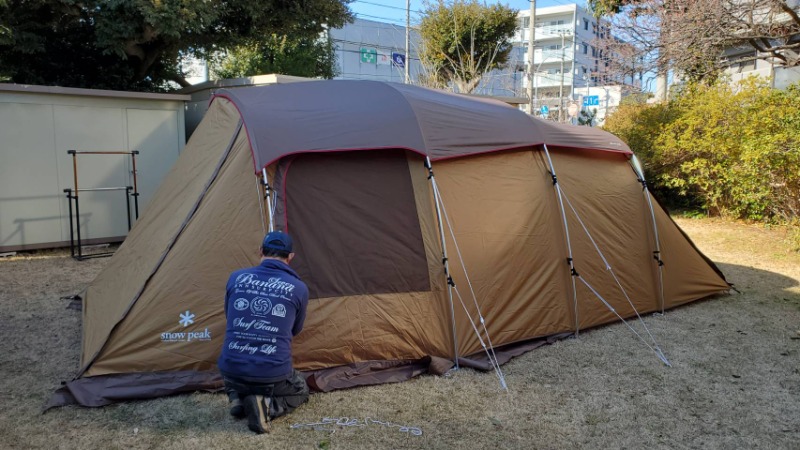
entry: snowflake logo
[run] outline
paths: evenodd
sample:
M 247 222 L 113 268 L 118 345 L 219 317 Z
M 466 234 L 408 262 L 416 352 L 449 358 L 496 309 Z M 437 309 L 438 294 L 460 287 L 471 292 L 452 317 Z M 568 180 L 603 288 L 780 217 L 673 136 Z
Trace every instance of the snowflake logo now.
M 185 312 L 180 314 L 180 319 L 179 323 L 184 327 L 186 327 L 194 323 L 195 314 L 193 314 L 188 310 Z

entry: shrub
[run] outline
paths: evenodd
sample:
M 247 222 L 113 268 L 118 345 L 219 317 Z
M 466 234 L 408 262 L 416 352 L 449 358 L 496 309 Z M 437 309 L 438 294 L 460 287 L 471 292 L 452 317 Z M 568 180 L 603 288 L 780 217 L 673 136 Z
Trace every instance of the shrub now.
M 740 84 L 720 82 L 710 85 L 696 84 L 685 86 L 669 103 L 650 105 L 623 105 L 606 121 L 605 128 L 623 139 L 642 160 L 649 181 L 662 201 L 673 207 L 698 206 L 713 215 L 772 222 L 788 222 L 800 218 L 800 87 L 794 86 L 784 91 L 773 89 L 751 77 Z

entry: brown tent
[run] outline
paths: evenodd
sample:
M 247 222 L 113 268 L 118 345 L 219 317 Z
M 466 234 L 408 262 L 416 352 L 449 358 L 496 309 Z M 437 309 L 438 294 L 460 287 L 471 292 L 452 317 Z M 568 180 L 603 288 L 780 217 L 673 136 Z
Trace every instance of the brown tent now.
M 74 403 L 88 406 L 221 387 L 216 361 L 224 336 L 223 295 L 229 272 L 256 263 L 260 238 L 271 227 L 288 231 L 295 239 L 297 256 L 293 266 L 310 287 L 311 297 L 305 329 L 294 341 L 295 366 L 308 374 L 311 387 L 322 390 L 405 379 L 425 371 L 447 369 L 455 362 L 480 366 L 479 355 L 488 368 L 543 340 L 614 321 L 675 306 L 725 291 L 730 287 L 718 269 L 698 251 L 661 208 L 653 206 L 625 143 L 598 129 L 546 123 L 500 103 L 406 85 L 365 81 L 323 81 L 218 91 L 199 127 L 130 235 L 85 293 L 80 373 L 53 396 L 50 406 Z

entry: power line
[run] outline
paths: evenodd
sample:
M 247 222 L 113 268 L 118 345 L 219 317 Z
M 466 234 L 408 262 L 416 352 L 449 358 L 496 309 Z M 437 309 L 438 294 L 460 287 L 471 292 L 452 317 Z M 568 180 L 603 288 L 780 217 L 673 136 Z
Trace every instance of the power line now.
M 360 13 L 355 13 L 356 17 L 366 17 L 384 20 L 391 22 L 393 24 L 399 25 L 403 25 L 405 24 L 405 20 L 403 19 L 399 19 L 372 15 Z
M 361 3 L 376 6 L 392 9 L 397 10 L 406 11 L 406 8 L 403 7 L 393 6 L 366 1 L 362 0 L 354 0 L 354 3 Z M 411 12 L 422 14 L 422 11 L 418 10 L 410 9 Z

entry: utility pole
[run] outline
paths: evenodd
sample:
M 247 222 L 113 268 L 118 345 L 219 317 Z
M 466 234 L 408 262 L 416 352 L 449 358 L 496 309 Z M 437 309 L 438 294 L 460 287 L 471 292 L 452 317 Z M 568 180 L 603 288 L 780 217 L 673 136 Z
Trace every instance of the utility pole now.
M 534 63 L 535 37 L 535 16 L 536 0 L 530 0 L 530 11 L 529 34 L 528 57 L 528 69 L 529 81 L 528 85 L 529 105 L 529 113 L 533 116 L 535 109 L 539 105 L 535 105 L 536 100 L 534 96 L 534 90 L 533 86 L 535 81 Z
M 409 84 L 410 78 L 409 74 L 410 56 L 409 50 L 410 44 L 410 0 L 406 0 L 406 19 L 405 42 L 405 51 L 404 74 L 404 80 L 405 84 Z
M 559 122 L 564 122 L 566 117 L 563 113 L 564 107 L 564 98 L 563 94 L 564 80 L 564 73 L 565 51 L 565 34 L 562 29 L 560 33 L 561 37 L 561 64 L 560 66 L 561 78 L 559 90 Z

